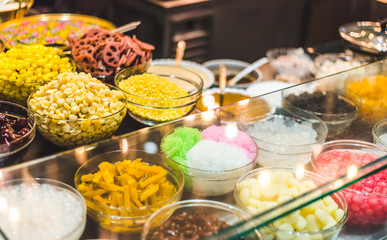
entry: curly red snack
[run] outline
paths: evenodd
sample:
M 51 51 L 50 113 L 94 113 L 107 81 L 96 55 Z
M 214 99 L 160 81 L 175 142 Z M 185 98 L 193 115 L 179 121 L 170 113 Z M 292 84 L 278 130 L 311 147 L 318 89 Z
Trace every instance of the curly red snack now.
M 74 60 L 76 61 L 80 69 L 91 74 L 98 74 L 107 76 L 115 74 L 118 69 L 128 67 L 144 64 L 151 58 L 154 47 L 153 45 L 140 41 L 134 34 L 132 38 L 121 33 L 115 33 L 108 30 L 95 28 L 97 29 L 92 29 L 83 35 L 78 39 L 68 38 Z

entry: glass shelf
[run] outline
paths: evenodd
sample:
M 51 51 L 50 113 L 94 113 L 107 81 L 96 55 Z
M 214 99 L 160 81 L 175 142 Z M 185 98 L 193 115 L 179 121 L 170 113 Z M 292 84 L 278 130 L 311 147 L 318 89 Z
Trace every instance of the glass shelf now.
M 5 168 L 0 169 L 0 175 L 1 181 L 23 178 L 46 178 L 61 181 L 74 187 L 74 176 L 78 168 L 89 159 L 100 154 L 110 151 L 126 149 L 142 150 L 151 153 L 161 153 L 160 146 L 163 137 L 170 133 L 176 128 L 180 126 L 192 127 L 202 129 L 212 125 L 236 125 L 240 115 L 257 106 L 263 106 L 268 112 L 282 107 L 280 102 L 275 106 L 269 105 L 265 99 L 270 98 L 281 99 L 281 95 L 286 90 L 281 90 L 256 97 L 217 109 L 191 115 L 179 120 L 144 128 L 117 136 L 112 139 L 47 156 Z M 327 90 L 345 94 L 345 82 L 349 79 L 360 80 L 366 77 L 378 75 L 387 76 L 387 61 L 379 61 L 364 66 L 297 85 L 286 89 L 295 91 L 309 89 Z M 365 120 L 359 113 L 356 119 L 352 121 L 350 125 L 342 131 L 333 135 L 328 135 L 326 141 L 342 139 L 351 139 L 372 142 L 372 128 L 377 121 L 387 117 L 384 111 L 382 115 L 377 113 L 371 121 Z M 85 231 L 80 239 L 139 239 L 139 233 L 117 233 L 102 228 L 99 224 L 88 217 Z M 347 224 L 340 233 L 338 239 L 343 240 L 349 239 L 353 240 L 362 239 L 385 239 L 387 235 L 387 224 L 371 229 L 364 228 L 360 229 Z M 235 205 L 235 201 L 232 193 L 213 197 L 204 197 L 195 195 L 185 190 L 182 199 L 205 198 Z M 256 216 L 249 222 L 259 226 L 268 219 L 261 216 Z M 311 200 L 300 197 L 294 199 L 299 205 L 291 205 L 293 210 L 298 209 L 300 204 Z M 385 168 L 387 156 L 379 158 L 378 167 Z M 230 237 L 226 231 L 219 234 L 219 239 L 226 239 Z M 358 177 L 374 168 L 370 167 L 358 172 Z M 278 214 L 284 213 L 290 209 L 278 208 L 278 211 L 272 211 Z M 322 193 L 315 199 L 332 190 L 320 189 Z M 308 171 L 312 168 L 309 163 L 304 166 Z M 243 227 L 243 224 L 236 227 Z

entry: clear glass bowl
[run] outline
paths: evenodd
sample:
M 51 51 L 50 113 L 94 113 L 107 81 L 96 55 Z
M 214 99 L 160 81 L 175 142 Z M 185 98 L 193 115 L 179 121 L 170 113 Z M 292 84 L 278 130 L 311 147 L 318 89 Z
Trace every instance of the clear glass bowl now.
M 347 172 L 349 168 L 358 167 L 362 166 L 370 161 L 361 162 L 365 154 L 369 156 L 373 156 L 375 159 L 379 157 L 385 156 L 387 152 L 376 145 L 365 141 L 349 140 L 337 140 L 324 143 L 321 147 L 315 149 L 312 154 L 312 164 L 314 172 L 325 177 L 333 178 L 339 176 L 341 172 Z M 381 184 L 382 188 L 387 184 L 386 180 L 384 176 L 387 172 L 386 169 L 342 190 L 341 192 L 348 203 L 349 213 L 349 222 L 354 225 L 359 225 L 364 227 L 381 225 L 387 222 L 387 194 L 379 193 L 371 193 L 358 190 L 359 189 L 364 189 L 364 186 L 372 188 L 379 186 L 371 184 Z M 345 162 L 346 151 L 350 153 L 346 156 L 352 158 L 347 162 Z M 324 162 L 323 160 L 327 161 L 327 159 L 337 160 L 334 162 Z M 336 154 L 333 156 L 329 156 L 325 154 Z M 355 154 L 364 154 L 363 156 L 357 155 Z M 338 164 L 341 162 L 346 164 Z M 325 155 L 322 160 L 322 156 Z
M 180 233 L 181 239 L 199 239 L 199 237 L 211 236 L 215 232 L 212 226 L 217 226 L 216 221 L 223 221 L 227 226 L 231 226 L 237 223 L 248 219 L 249 215 L 245 212 L 234 206 L 225 203 L 209 200 L 193 199 L 178 202 L 165 206 L 154 213 L 147 221 L 144 226 L 141 239 L 143 240 L 160 239 L 167 239 L 172 236 L 165 232 L 162 232 L 161 225 L 168 230 L 171 224 L 170 221 L 173 221 L 172 224 L 177 222 L 179 230 L 174 233 Z M 251 234 L 242 238 L 247 240 L 257 239 L 262 239 L 259 231 L 255 231 L 255 234 Z M 202 233 L 195 229 L 194 224 L 201 225 Z M 153 236 L 157 230 L 161 234 Z M 210 221 L 205 221 L 204 219 L 208 219 Z M 216 222 L 212 224 L 208 222 Z M 236 231 L 235 234 L 239 234 Z
M 310 80 L 312 79 L 313 73 L 315 71 L 314 67 L 314 63 L 312 59 L 306 54 L 302 48 L 290 48 L 285 47 L 281 48 L 276 48 L 270 49 L 266 52 L 266 56 L 269 60 L 269 64 L 274 71 L 276 79 L 292 83 L 299 83 L 303 81 Z
M 140 74 L 146 72 L 150 66 L 152 61 L 152 59 L 150 56 L 149 60 L 143 63 L 138 64 L 134 66 L 126 67 L 112 68 L 108 69 L 107 67 L 96 67 L 98 68 L 92 67 L 92 71 L 90 66 L 84 63 L 79 62 L 75 61 L 78 71 L 82 71 L 88 73 L 89 73 L 94 77 L 98 79 L 107 84 L 114 85 L 114 81 L 115 77 L 119 72 L 124 71 L 128 74 L 132 75 L 136 74 Z
M 384 88 L 387 83 L 387 76 L 383 75 L 384 74 L 372 75 L 371 73 L 366 75 L 366 77 L 361 77 L 357 78 L 353 77 L 347 79 L 344 83 L 344 90 L 345 95 L 358 97 L 361 107 L 358 114 L 361 120 L 367 123 L 372 126 L 387 116 L 387 96 L 385 93 Z
M 110 90 L 119 91 L 122 96 L 119 101 L 123 103 L 123 107 L 113 114 L 103 117 L 91 119 L 80 119 L 76 120 L 62 119 L 55 119 L 39 113 L 35 111 L 33 111 L 29 103 L 33 95 L 31 93 L 27 103 L 29 110 L 33 112 L 36 120 L 37 128 L 44 138 L 56 145 L 65 148 L 73 148 L 78 146 L 90 144 L 102 140 L 106 139 L 112 136 L 114 132 L 118 129 L 127 112 L 127 100 L 126 96 L 119 88 L 108 85 Z
M 375 124 L 372 130 L 373 140 L 374 143 L 385 149 L 387 149 L 387 119 L 384 119 Z
M 33 93 L 39 89 L 39 87 L 53 80 L 54 79 L 44 80 L 39 78 L 34 81 L 30 81 L 25 79 L 23 80 L 14 80 L 7 78 L 0 78 L 0 99 L 1 99 L 20 104 L 24 106 L 27 106 L 28 97 Z M 70 58 L 68 58 L 71 66 L 72 70 L 75 70 L 75 62 Z M 30 69 L 26 69 L 27 74 L 33 75 L 35 70 L 32 68 L 28 68 Z
M 241 114 L 238 121 L 238 126 L 252 137 L 256 143 L 258 148 L 257 164 L 261 166 L 282 166 L 295 167 L 299 165 L 304 165 L 310 162 L 313 148 L 320 145 L 325 142 L 328 130 L 324 122 L 312 114 L 305 112 L 300 112 L 296 114 L 288 110 L 282 108 L 278 108 L 269 113 L 262 113 L 260 106 L 253 106 Z
M 228 80 L 229 80 L 249 65 L 249 63 L 242 61 L 231 59 L 214 59 L 203 63 L 203 66 L 207 67 L 214 75 L 215 77 L 215 83 L 218 87 L 219 83 L 219 66 L 222 64 L 226 67 L 227 71 L 227 76 Z M 226 87 L 232 87 L 245 88 L 249 86 L 253 83 L 258 82 L 262 80 L 263 75 L 259 69 L 255 69 L 245 77 L 239 81 L 239 82 L 234 85 L 230 86 L 230 85 Z
M 297 168 L 289 167 L 264 167 L 253 170 L 247 173 L 238 180 L 234 193 L 235 200 L 238 207 L 252 215 L 276 206 L 280 203 L 291 199 L 328 181 L 315 173 Z M 314 239 L 335 240 L 348 218 L 348 207 L 346 202 L 341 193 L 336 193 L 329 196 L 335 203 L 326 204 L 330 201 L 319 200 L 289 214 L 282 218 L 278 219 L 261 229 L 267 239 Z M 335 222 L 322 223 L 316 213 L 317 209 L 325 215 Z M 337 208 L 341 213 L 338 219 L 333 219 Z
M 9 144 L 4 144 L 0 145 L 0 167 L 11 165 L 18 163 L 21 161 L 28 150 L 31 143 L 35 137 L 36 133 L 36 122 L 33 113 L 23 106 L 13 103 L 5 101 L 0 101 L 0 113 L 5 113 L 12 118 L 18 118 L 23 117 L 27 119 L 30 131 L 21 138 L 10 142 Z
M 165 140 L 171 133 L 165 135 L 161 143 L 161 147 L 162 155 L 168 165 L 173 167 L 182 169 L 185 179 L 185 189 L 194 194 L 200 196 L 217 196 L 226 194 L 232 192 L 239 177 L 251 170 L 256 166 L 256 159 L 257 153 L 255 143 L 247 134 L 240 130 L 233 124 L 221 126 L 210 126 L 218 128 L 216 130 L 212 129 L 210 133 L 206 133 L 207 137 L 204 137 L 192 146 L 188 147 L 185 145 L 196 140 L 186 138 L 186 139 L 175 138 L 173 143 L 169 141 L 168 145 L 172 145 L 181 148 L 179 153 L 171 152 L 167 149 L 163 149 Z M 199 144 L 203 144 L 192 153 L 192 162 L 190 163 L 185 159 L 191 149 Z M 240 158 L 239 161 L 234 160 L 232 164 L 221 160 L 226 159 L 230 159 L 230 155 L 234 158 Z M 211 145 L 212 149 L 209 149 L 204 146 L 212 143 L 216 145 Z M 224 167 L 220 170 L 220 160 Z M 222 149 L 230 146 L 234 147 L 229 149 Z M 179 158 L 175 157 L 179 154 Z M 182 161 L 181 157 L 185 158 Z M 238 155 L 243 154 L 244 156 Z
M 93 199 L 83 195 L 86 202 L 88 215 L 95 221 L 99 223 L 102 227 L 117 232 L 140 232 L 142 229 L 145 222 L 153 212 L 166 205 L 179 201 L 182 197 L 184 184 L 184 178 L 180 169 L 172 168 L 168 167 L 162 160 L 161 155 L 149 153 L 143 151 L 131 150 L 126 149 L 108 152 L 95 156 L 84 163 L 77 171 L 74 179 L 76 188 L 80 191 L 79 187 L 81 182 L 81 177 L 91 173 L 96 173 L 99 169 L 99 165 L 103 162 L 107 162 L 114 164 L 119 161 L 128 160 L 135 160 L 141 158 L 143 162 L 150 166 L 160 166 L 167 171 L 166 179 L 174 185 L 176 189 L 176 193 L 167 200 L 156 204 L 133 208 L 118 207 L 114 207 L 99 203 Z
M 9 239 L 37 239 L 48 240 L 52 239 L 75 240 L 80 238 L 84 231 L 86 224 L 86 205 L 82 196 L 72 187 L 62 182 L 50 179 L 40 178 L 22 178 L 4 182 L 0 184 L 0 201 L 6 205 L 2 205 L 2 212 L 0 210 L 2 231 Z
M 357 118 L 358 112 L 362 105 L 360 99 L 356 95 L 350 94 L 343 95 L 335 91 L 321 91 L 322 95 L 326 96 L 325 102 L 320 102 L 318 106 L 323 106 L 326 110 L 333 109 L 328 112 L 321 112 L 309 110 L 313 107 L 313 103 L 317 105 L 310 99 L 302 100 L 305 106 L 300 107 L 299 105 L 295 105 L 295 102 L 301 103 L 301 100 L 294 100 L 298 98 L 303 94 L 306 94 L 312 96 L 316 96 L 316 92 L 311 91 L 307 86 L 303 85 L 298 88 L 294 88 L 284 89 L 282 92 L 282 103 L 283 107 L 289 109 L 297 114 L 303 112 L 313 114 L 322 120 L 326 125 L 328 129 L 328 137 L 336 136 L 341 133 L 350 126 L 353 121 Z M 341 101 L 346 103 L 347 107 L 341 112 L 334 112 L 335 103 L 330 100 L 335 96 Z
M 357 67 L 367 63 L 366 59 L 359 56 L 355 56 L 355 55 L 342 52 L 343 53 L 331 53 L 321 54 L 316 57 L 314 61 L 316 68 L 315 78 L 319 78 L 323 77 Z
M 136 120 L 141 123 L 149 126 L 178 119 L 190 114 L 194 109 L 198 100 L 202 96 L 203 82 L 199 75 L 191 72 L 187 75 L 188 69 L 179 73 L 163 74 L 148 71 L 147 73 L 162 77 L 166 79 L 188 93 L 186 96 L 174 98 L 156 98 L 139 95 L 135 93 L 131 93 L 121 88 L 120 89 L 126 93 L 128 100 L 128 105 L 129 115 Z M 123 70 L 117 74 L 114 81 L 116 86 L 120 86 L 121 82 L 126 80 L 132 75 L 131 71 Z M 152 92 L 152 89 L 145 85 L 147 91 Z

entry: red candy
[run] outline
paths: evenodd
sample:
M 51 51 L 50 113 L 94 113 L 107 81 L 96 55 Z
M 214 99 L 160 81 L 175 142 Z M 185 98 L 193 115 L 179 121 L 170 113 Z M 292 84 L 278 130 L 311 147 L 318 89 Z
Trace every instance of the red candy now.
M 347 201 L 349 209 L 349 222 L 356 225 L 369 226 L 380 225 L 387 221 L 387 169 L 380 172 L 360 181 L 341 191 Z M 317 157 L 316 162 L 320 169 L 320 171 L 334 178 L 344 174 L 347 172 L 348 166 L 354 165 L 360 167 L 380 157 L 366 152 L 351 150 L 333 150 L 321 154 Z

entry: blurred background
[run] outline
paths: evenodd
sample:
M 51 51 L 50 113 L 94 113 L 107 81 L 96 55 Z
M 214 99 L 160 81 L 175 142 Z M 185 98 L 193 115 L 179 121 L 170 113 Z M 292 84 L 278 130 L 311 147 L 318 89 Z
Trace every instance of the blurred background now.
M 163 58 L 175 56 L 176 43 L 180 40 L 186 40 L 187 46 L 184 58 L 191 61 L 203 62 L 209 59 L 222 58 L 238 59 L 250 62 L 264 56 L 268 49 L 276 47 L 302 47 L 315 46 L 337 41 L 341 41 L 338 30 L 339 26 L 350 22 L 370 20 L 374 21 L 387 17 L 387 5 L 384 0 L 299 0 L 295 1 L 283 0 L 123 0 L 36 0 L 29 14 L 54 13 L 78 13 L 91 15 L 106 19 L 119 26 L 138 19 L 143 23 L 131 34 L 136 34 L 143 40 L 156 46 L 154 53 L 154 58 Z

